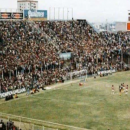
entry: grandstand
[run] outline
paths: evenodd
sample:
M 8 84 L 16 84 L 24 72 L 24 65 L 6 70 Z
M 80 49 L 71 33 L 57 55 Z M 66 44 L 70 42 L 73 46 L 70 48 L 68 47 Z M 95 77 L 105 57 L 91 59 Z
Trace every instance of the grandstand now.
M 99 130 L 112 129 L 117 130 L 121 129 L 124 130 L 130 129 L 129 120 L 129 111 L 130 107 L 129 102 L 130 97 L 128 91 L 126 94 L 126 86 L 130 84 L 129 80 L 130 58 L 129 52 L 130 46 L 130 36 L 128 31 L 115 33 L 105 32 L 99 32 L 93 28 L 91 24 L 85 19 L 60 20 L 56 21 L 47 20 L 47 12 L 38 10 L 36 14 L 41 17 L 43 12 L 45 13 L 44 18 L 32 18 L 26 15 L 26 19 L 22 12 L 1 12 L 0 23 L 0 99 L 0 117 L 3 121 L 0 122 L 0 130 L 8 130 L 12 129 L 19 130 L 66 130 L 86 130 L 90 129 Z M 124 90 L 119 93 L 118 87 L 123 84 Z M 114 83 L 115 91 L 113 95 L 111 93 L 111 87 Z M 79 83 L 83 83 L 83 85 L 79 85 Z M 29 12 L 26 9 L 26 14 Z

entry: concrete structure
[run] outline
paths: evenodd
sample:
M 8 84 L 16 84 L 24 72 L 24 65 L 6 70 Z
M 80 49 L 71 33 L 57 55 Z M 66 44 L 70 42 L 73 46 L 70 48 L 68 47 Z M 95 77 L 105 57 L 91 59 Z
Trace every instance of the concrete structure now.
M 38 8 L 38 0 L 17 0 L 17 9 L 21 11 L 21 13 L 24 9 L 33 10 L 37 10 Z
M 125 22 L 116 22 L 116 28 L 115 26 L 116 30 L 117 31 L 127 31 L 127 23 Z

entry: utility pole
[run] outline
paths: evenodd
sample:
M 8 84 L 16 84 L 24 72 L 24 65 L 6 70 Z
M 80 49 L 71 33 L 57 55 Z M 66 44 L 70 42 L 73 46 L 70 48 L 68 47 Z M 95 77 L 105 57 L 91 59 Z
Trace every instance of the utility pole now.
M 58 20 L 60 20 L 60 6 L 58 9 Z
M 72 9 L 72 19 L 73 17 L 73 7 Z
M 49 21 L 51 18 L 51 7 L 49 7 Z
M 68 20 L 68 15 L 69 11 L 67 7 L 67 22 Z
M 107 22 L 107 18 L 106 21 L 106 31 L 108 31 Z
M 64 7 L 63 9 L 63 21 L 64 19 Z
M 55 19 L 55 6 L 54 8 L 54 21 Z

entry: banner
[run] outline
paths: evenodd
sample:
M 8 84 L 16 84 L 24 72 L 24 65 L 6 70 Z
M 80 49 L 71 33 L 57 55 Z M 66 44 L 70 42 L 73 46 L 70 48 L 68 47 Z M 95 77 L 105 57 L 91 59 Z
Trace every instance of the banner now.
M 70 72 L 69 75 L 77 75 L 85 73 L 87 73 L 87 70 L 80 70 L 82 71 L 78 71 Z
M 11 13 L 7 12 L 0 12 L 0 19 L 11 19 Z
M 24 10 L 24 18 L 40 18 L 47 19 L 47 10 Z
M 115 73 L 117 71 L 115 69 L 113 70 L 99 71 L 98 74 L 98 75 L 103 74 L 108 74 Z
M 13 95 L 17 93 L 18 94 L 25 92 L 26 92 L 26 89 L 24 88 L 20 89 L 18 89 L 13 91 L 5 92 L 7 93 L 2 93 L 0 94 L 0 98 L 4 98 L 9 95 Z
M 60 54 L 60 58 L 64 58 L 62 59 L 66 60 L 71 58 L 71 52 L 67 53 L 62 53 Z
M 12 13 L 12 19 L 23 19 L 23 13 Z

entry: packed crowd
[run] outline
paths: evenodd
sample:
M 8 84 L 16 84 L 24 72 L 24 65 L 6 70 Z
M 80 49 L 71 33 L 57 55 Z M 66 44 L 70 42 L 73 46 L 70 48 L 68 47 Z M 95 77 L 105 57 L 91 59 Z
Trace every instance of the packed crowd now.
M 52 84 L 57 82 L 61 82 L 66 79 L 70 79 L 69 72 L 78 71 L 83 69 L 87 69 L 88 74 L 95 74 L 99 71 L 104 70 L 115 69 L 120 70 L 124 67 L 124 63 L 121 61 L 122 55 L 129 48 L 130 38 L 129 34 L 126 32 L 120 32 L 115 34 L 111 33 L 105 32 L 99 34 L 95 32 L 91 26 L 85 21 L 75 21 L 73 20 L 64 22 L 62 21 L 48 21 L 40 22 L 16 21 L 6 21 L 0 22 L 0 55 L 0 76 L 1 74 L 0 83 L 0 91 L 4 92 L 25 87 L 29 87 L 38 86 L 40 87 Z M 60 58 L 60 53 L 66 53 L 71 51 L 71 58 L 69 59 Z
M 0 130 L 22 130 L 18 128 L 14 125 L 14 122 L 10 121 L 9 120 L 6 124 L 2 119 L 0 122 Z

